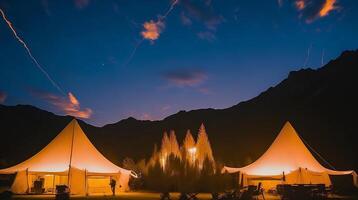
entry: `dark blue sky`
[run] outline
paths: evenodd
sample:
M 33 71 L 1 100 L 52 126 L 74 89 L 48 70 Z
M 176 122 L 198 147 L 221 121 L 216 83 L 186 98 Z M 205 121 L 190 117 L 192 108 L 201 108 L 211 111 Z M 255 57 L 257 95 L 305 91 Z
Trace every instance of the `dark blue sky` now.
M 159 119 L 182 110 L 188 110 L 202 108 L 225 108 L 251 98 L 285 78 L 289 71 L 305 67 L 318 68 L 323 64 L 336 57 L 344 50 L 354 49 L 358 48 L 358 0 L 252 0 L 248 1 L 228 0 L 181 0 L 177 1 L 161 0 L 79 0 L 65 1 L 43 0 L 0 0 L 0 6 L 18 34 L 26 43 L 34 57 L 58 85 L 63 89 L 65 94 L 61 94 L 36 66 L 4 20 L 0 19 L 0 102 L 7 105 L 30 104 L 60 114 L 70 114 L 87 116 L 86 121 L 96 125 L 101 125 L 132 116 L 139 119 Z M 173 5 L 171 12 L 163 18 L 171 5 Z M 145 38 L 143 33 L 149 33 L 151 39 Z M 144 27 L 145 22 L 152 26 Z M 69 91 L 73 96 L 69 99 Z M 135 53 L 131 55 L 137 46 Z

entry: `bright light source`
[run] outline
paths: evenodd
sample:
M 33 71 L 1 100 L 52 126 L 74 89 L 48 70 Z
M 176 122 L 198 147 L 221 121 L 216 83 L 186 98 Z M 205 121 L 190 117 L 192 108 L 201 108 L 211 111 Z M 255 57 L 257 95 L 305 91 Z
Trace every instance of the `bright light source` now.
M 165 157 L 161 157 L 160 159 L 162 168 L 165 169 L 166 163 L 166 158 Z
M 188 151 L 189 152 L 192 164 L 195 163 L 196 158 L 196 154 L 197 148 L 195 147 L 191 147 L 193 148 L 189 148 Z
M 196 147 L 194 147 L 187 150 L 190 152 L 188 153 L 195 154 L 197 150 Z

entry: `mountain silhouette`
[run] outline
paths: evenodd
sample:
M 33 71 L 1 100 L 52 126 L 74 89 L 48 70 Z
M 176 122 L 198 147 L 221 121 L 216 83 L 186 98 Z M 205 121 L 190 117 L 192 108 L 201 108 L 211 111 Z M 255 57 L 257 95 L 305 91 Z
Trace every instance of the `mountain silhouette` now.
M 158 121 L 144 121 L 131 118 L 125 119 L 113 124 L 109 124 L 102 127 L 96 127 L 80 121 L 82 127 L 90 139 L 103 154 L 112 161 L 119 164 L 124 157 L 130 157 L 134 159 L 148 158 L 151 154 L 155 143 L 160 144 L 161 138 L 164 131 L 175 130 L 179 143 L 183 140 L 187 129 L 190 129 L 195 136 L 201 123 L 204 123 L 210 140 L 215 158 L 219 162 L 234 166 L 242 166 L 258 158 L 272 143 L 285 121 L 290 121 L 312 151 L 321 154 L 313 153 L 322 164 L 328 166 L 321 156 L 337 169 L 358 169 L 358 152 L 356 123 L 358 72 L 358 50 L 343 52 L 339 57 L 318 69 L 304 69 L 290 72 L 287 78 L 275 86 L 271 87 L 254 98 L 225 109 L 203 109 L 188 111 L 181 111 Z M 0 105 L 0 131 L 1 135 L 0 146 L 0 163 L 3 167 L 15 164 L 33 155 L 44 147 L 73 118 L 69 116 L 61 116 L 27 105 L 8 106 Z

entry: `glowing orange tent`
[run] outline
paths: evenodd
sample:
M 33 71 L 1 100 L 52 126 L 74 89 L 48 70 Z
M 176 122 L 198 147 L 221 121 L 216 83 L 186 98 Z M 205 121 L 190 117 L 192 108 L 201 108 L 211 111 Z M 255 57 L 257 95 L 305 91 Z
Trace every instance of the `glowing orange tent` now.
M 68 185 L 70 189 L 71 194 L 85 195 L 86 194 L 101 193 L 103 194 L 111 192 L 109 183 L 111 178 L 117 180 L 116 188 L 116 192 L 119 192 L 128 190 L 128 182 L 131 175 L 136 176 L 132 171 L 123 169 L 117 166 L 105 158 L 93 145 L 87 137 L 75 119 L 74 119 L 43 149 L 37 154 L 25 161 L 12 167 L 0 170 L 0 174 L 10 174 L 17 173 L 14 182 L 11 188 L 12 192 L 19 194 L 30 193 L 34 191 L 34 180 L 42 180 L 43 183 L 44 193 L 53 193 L 56 185 Z
M 331 181 L 328 175 L 353 175 L 353 182 L 357 187 L 357 175 L 354 170 L 346 171 L 337 171 L 325 168 L 318 162 L 307 148 L 295 130 L 289 122 L 286 123 L 274 141 L 266 152 L 256 161 L 242 168 L 238 168 L 224 167 L 222 172 L 235 173 L 240 172 L 241 176 L 239 179 L 239 183 L 244 186 L 251 185 L 257 185 L 260 181 L 265 189 L 273 188 L 278 184 L 324 184 L 327 186 L 331 186 Z

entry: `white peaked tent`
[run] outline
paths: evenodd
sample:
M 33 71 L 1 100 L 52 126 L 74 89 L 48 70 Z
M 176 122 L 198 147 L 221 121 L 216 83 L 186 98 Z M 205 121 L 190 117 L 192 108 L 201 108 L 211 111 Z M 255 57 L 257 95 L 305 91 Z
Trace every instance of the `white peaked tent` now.
M 75 119 L 74 119 L 44 148 L 34 156 L 23 162 L 12 167 L 0 170 L 0 174 L 10 174 L 17 173 L 14 182 L 11 188 L 12 192 L 20 194 L 29 193 L 33 192 L 34 181 L 40 179 L 43 181 L 45 193 L 53 193 L 56 185 L 68 185 L 70 189 L 71 194 L 86 195 L 86 194 L 101 193 L 103 194 L 111 192 L 109 183 L 111 178 L 116 180 L 116 192 L 120 192 L 128 190 L 128 182 L 131 175 L 136 176 L 132 171 L 123 169 L 117 166 L 104 157 L 94 146 L 87 137 Z
M 325 168 L 318 162 L 307 148 L 295 130 L 289 122 L 286 123 L 274 141 L 266 152 L 256 161 L 242 168 L 238 168 L 224 167 L 222 172 L 235 173 L 240 172 L 239 184 L 244 186 L 251 185 L 256 185 L 261 181 L 263 188 L 268 189 L 273 188 L 278 184 L 324 184 L 327 186 L 331 186 L 331 181 L 328 175 L 353 175 L 353 182 L 357 187 L 357 175 L 354 170 L 348 171 L 337 171 Z

